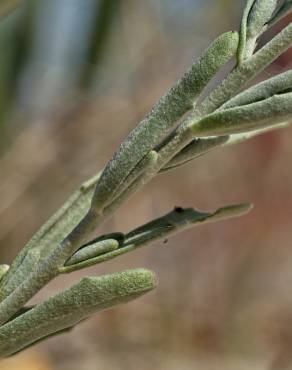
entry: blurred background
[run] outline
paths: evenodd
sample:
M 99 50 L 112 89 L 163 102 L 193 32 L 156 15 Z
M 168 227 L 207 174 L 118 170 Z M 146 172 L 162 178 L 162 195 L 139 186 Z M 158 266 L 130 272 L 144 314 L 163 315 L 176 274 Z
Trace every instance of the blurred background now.
M 69 334 L 52 339 L 0 363 L 0 370 L 137 370 L 193 370 L 264 369 L 273 370 L 292 369 L 292 246 L 291 242 L 292 212 L 292 128 L 270 133 L 234 147 L 217 150 L 181 168 L 156 178 L 117 212 L 97 233 L 129 230 L 169 211 L 175 206 L 193 206 L 207 211 L 229 203 L 250 201 L 256 206 L 250 214 L 241 218 L 199 227 L 174 237 L 166 244 L 160 243 L 87 270 L 56 279 L 33 300 L 39 301 L 72 284 L 82 276 L 112 272 L 134 267 L 147 267 L 157 272 L 160 282 L 157 289 L 136 301 L 99 314 L 82 324 Z M 55 212 L 78 185 L 103 167 L 121 141 L 158 99 L 216 36 L 225 31 L 238 28 L 244 1 L 216 0 L 48 0 L 37 1 L 2 0 L 0 6 L 0 249 L 1 263 L 9 263 L 40 226 Z M 265 78 L 292 67 L 291 49 L 276 61 L 260 78 Z M 264 37 L 264 42 L 292 19 L 286 18 Z

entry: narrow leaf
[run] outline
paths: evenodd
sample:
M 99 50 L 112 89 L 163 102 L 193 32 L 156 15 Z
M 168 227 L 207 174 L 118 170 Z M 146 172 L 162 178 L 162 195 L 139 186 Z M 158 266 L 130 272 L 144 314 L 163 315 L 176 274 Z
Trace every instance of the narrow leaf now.
M 228 140 L 228 136 L 217 136 L 219 137 L 205 138 L 196 138 L 190 143 L 185 147 L 165 165 L 159 172 L 162 173 L 174 169 L 179 166 L 186 164 L 186 163 L 199 157 L 224 144 Z
M 248 0 L 244 11 L 241 24 L 240 35 L 240 39 L 238 51 L 238 63 L 241 64 L 245 60 L 252 56 L 257 42 L 258 37 L 267 29 L 267 24 L 270 20 L 278 4 L 278 0 Z
M 238 64 L 241 64 L 245 58 L 246 49 L 247 37 L 247 22 L 250 11 L 255 1 L 256 0 L 247 0 L 246 5 L 244 9 L 241 21 L 239 36 L 239 43 L 237 52 L 237 56 Z
M 250 58 L 239 64 L 217 88 L 204 100 L 199 108 L 199 112 L 202 116 L 213 112 L 233 97 L 251 80 L 261 72 L 279 56 L 287 50 L 292 44 L 292 23 L 291 23 L 286 27 L 270 41 Z
M 68 273 L 97 264 L 102 263 L 142 247 L 149 245 L 158 240 L 162 240 L 187 229 L 207 223 L 226 219 L 232 217 L 240 216 L 250 211 L 252 207 L 250 204 L 239 204 L 221 208 L 214 212 L 202 212 L 192 208 L 188 208 L 184 209 L 177 206 L 173 211 L 142 226 L 137 228 L 125 235 L 125 239 L 123 243 L 118 249 L 79 263 L 72 266 L 65 266 L 59 269 L 59 273 Z
M 86 214 L 90 206 L 91 200 L 96 182 L 100 175 L 98 174 L 80 186 L 64 204 L 40 229 L 31 239 L 14 260 L 8 272 L 1 281 L 0 286 L 0 301 L 6 297 L 24 280 L 40 261 L 45 260 L 55 248 L 70 232 L 81 220 Z
M 119 243 L 117 240 L 113 239 L 105 239 L 107 240 L 102 240 L 88 245 L 78 250 L 65 264 L 66 265 L 73 265 L 80 262 L 100 255 L 114 250 L 118 248 L 119 247 Z
M 261 135 L 274 130 L 283 129 L 289 127 L 292 123 L 292 119 L 291 121 L 287 121 L 282 123 L 266 127 L 262 129 L 236 134 L 230 135 L 228 141 L 223 145 L 226 146 L 242 143 L 242 142 L 253 138 L 259 135 Z
M 201 120 L 193 124 L 192 129 L 195 137 L 234 134 L 263 128 L 292 119 L 292 93 L 285 93 L 287 94 L 276 95 L 262 101 L 246 105 L 215 112 L 207 116 Z
M 132 170 L 145 156 L 151 150 L 162 140 L 170 129 L 172 129 L 178 119 L 182 117 L 184 113 L 191 109 L 195 101 L 207 84 L 223 65 L 233 56 L 237 49 L 238 41 L 238 34 L 235 32 L 229 32 L 218 37 L 196 62 L 192 66 L 188 72 L 161 98 L 151 111 L 130 134 L 120 147 L 106 167 L 97 185 L 93 201 L 93 207 L 96 209 L 102 209 L 109 201 L 113 193 L 115 193 Z
M 247 38 L 251 38 L 258 37 L 262 33 L 265 28 L 266 24 L 270 21 L 273 14 L 278 4 L 278 0 L 256 0 L 250 10 L 247 20 Z
M 86 277 L 70 288 L 54 296 L 6 324 L 0 328 L 0 357 L 6 357 L 24 348 L 42 338 L 75 325 L 86 318 L 95 313 L 122 303 L 125 303 L 134 299 L 153 289 L 157 283 L 156 278 L 154 273 L 145 269 L 136 269 L 99 277 Z
M 283 73 L 279 74 L 256 85 L 252 87 L 237 95 L 222 106 L 220 107 L 220 111 L 225 109 L 232 108 L 232 107 L 245 105 L 263 100 L 273 96 L 273 95 L 286 92 L 292 89 L 292 69 Z
M 279 8 L 277 12 L 274 15 L 268 24 L 269 28 L 270 27 L 276 23 L 285 16 L 292 11 L 292 0 L 286 0 Z

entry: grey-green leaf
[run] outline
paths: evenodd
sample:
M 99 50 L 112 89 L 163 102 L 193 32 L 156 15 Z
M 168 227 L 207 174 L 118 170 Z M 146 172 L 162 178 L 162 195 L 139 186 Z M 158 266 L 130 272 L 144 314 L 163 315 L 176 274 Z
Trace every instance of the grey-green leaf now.
M 210 222 L 222 220 L 233 217 L 237 217 L 249 212 L 252 207 L 252 204 L 237 204 L 223 207 L 213 212 L 204 212 L 191 208 L 181 209 L 183 208 L 177 208 L 165 215 L 152 221 L 147 223 L 142 226 L 137 228 L 125 235 L 125 239 L 121 246 L 115 250 L 73 265 L 60 268 L 60 273 L 67 273 L 91 266 L 97 264 L 102 263 L 137 249 L 151 244 L 155 241 L 167 238 L 184 230 Z
M 279 1 L 277 0 L 256 0 L 253 5 L 248 15 L 247 22 L 247 38 L 251 38 L 258 37 L 262 33 L 265 28 L 265 25 L 270 21 Z
M 174 169 L 179 166 L 183 165 L 190 161 L 195 159 L 224 144 L 228 140 L 228 136 L 218 136 L 220 137 L 202 138 L 196 138 L 185 147 L 166 164 L 159 172 L 162 173 Z
M 151 150 L 159 143 L 174 126 L 177 120 L 182 117 L 184 113 L 191 109 L 195 101 L 207 84 L 223 65 L 235 54 L 238 44 L 238 34 L 235 32 L 229 32 L 218 37 L 196 62 L 192 66 L 188 72 L 161 98 L 151 111 L 130 134 L 120 147 L 106 167 L 97 185 L 94 196 L 93 205 L 94 209 L 101 209 L 107 204 L 113 193 L 115 193 L 132 170 L 145 156 Z
M 279 74 L 256 85 L 248 89 L 237 95 L 222 106 L 220 107 L 220 111 L 226 109 L 232 108 L 232 107 L 245 105 L 257 102 L 268 98 L 273 96 L 273 95 L 286 92 L 292 89 L 292 70 Z
M 72 265 L 97 256 L 114 250 L 118 248 L 119 246 L 119 242 L 115 239 L 110 239 L 109 237 L 109 239 L 98 241 L 94 243 L 88 245 L 80 249 L 74 254 L 66 261 L 65 265 Z
M 292 23 L 291 23 L 285 27 L 285 28 L 263 47 L 250 58 L 244 61 L 236 67 L 220 85 L 203 101 L 199 110 L 201 115 L 205 115 L 213 112 L 225 103 L 241 90 L 245 85 L 262 71 L 280 55 L 288 49 L 292 44 Z
M 259 129 L 287 121 L 287 120 L 292 119 L 292 93 L 286 93 L 284 94 L 276 95 L 262 101 L 254 103 L 215 112 L 194 123 L 192 127 L 194 137 L 235 134 Z
M 286 0 L 279 8 L 272 18 L 268 24 L 269 27 L 276 23 L 282 18 L 286 16 L 287 14 L 291 12 L 292 8 L 292 0 Z
M 267 24 L 270 20 L 278 4 L 278 0 L 248 0 L 245 7 L 243 14 L 240 31 L 240 35 L 238 51 L 237 55 L 238 57 L 238 63 L 240 64 L 246 59 L 252 56 L 257 42 L 258 37 L 266 30 Z
M 114 306 L 118 304 L 125 303 L 138 297 L 153 289 L 157 284 L 156 276 L 153 272 L 145 269 L 136 269 L 99 277 L 86 277 L 70 288 L 54 296 L 6 324 L 0 328 L 0 357 L 6 357 L 14 353 L 44 337 L 70 327 L 78 323 L 82 320 L 95 313 Z
M 79 189 L 74 192 L 64 204 L 40 229 L 31 239 L 14 260 L 8 272 L 1 281 L 0 286 L 0 301 L 8 296 L 28 275 L 40 261 L 44 260 L 52 251 L 68 234 L 80 221 L 85 215 L 90 207 L 91 200 L 96 182 L 99 177 L 99 174 L 88 181 L 81 185 Z

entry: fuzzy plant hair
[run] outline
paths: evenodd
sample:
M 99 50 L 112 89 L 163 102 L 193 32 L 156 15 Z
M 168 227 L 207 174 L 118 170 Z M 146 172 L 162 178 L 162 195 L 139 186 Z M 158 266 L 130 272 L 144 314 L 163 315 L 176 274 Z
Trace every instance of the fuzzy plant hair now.
M 292 45 L 292 24 L 290 23 L 270 41 L 256 50 L 258 42 L 263 33 L 292 10 L 292 1 L 262 0 L 248 0 L 244 10 L 239 32 L 227 32 L 218 37 L 200 57 L 196 59 L 189 69 L 153 107 L 121 144 L 104 169 L 80 186 L 65 203 L 40 229 L 23 248 L 10 266 L 0 265 L 0 357 L 7 357 L 51 336 L 66 332 L 94 313 L 134 299 L 153 289 L 158 284 L 154 272 L 144 269 L 134 269 L 98 277 L 86 277 L 71 287 L 34 306 L 28 306 L 27 302 L 41 289 L 57 276 L 104 262 L 192 227 L 244 214 L 252 208 L 250 204 L 227 205 L 211 213 L 190 208 L 176 208 L 160 218 L 155 219 L 125 234 L 114 231 L 107 235 L 98 236 L 93 240 L 89 240 L 89 234 L 115 213 L 118 208 L 155 176 L 172 170 L 212 150 L 238 143 L 260 134 L 289 125 L 292 119 L 292 69 L 277 75 L 247 89 L 246 85 Z M 227 62 L 235 58 L 235 65 L 224 80 L 219 83 L 206 98 L 201 97 L 207 85 Z

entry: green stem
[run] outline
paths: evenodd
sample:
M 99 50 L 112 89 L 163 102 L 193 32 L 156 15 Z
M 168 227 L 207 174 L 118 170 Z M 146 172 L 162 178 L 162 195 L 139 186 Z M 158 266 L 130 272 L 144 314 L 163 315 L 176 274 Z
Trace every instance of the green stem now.
M 74 228 L 86 215 L 90 207 L 91 201 L 95 186 L 100 174 L 98 174 L 81 185 L 79 189 L 75 191 L 58 211 L 46 222 L 21 251 L 14 260 L 8 272 L 3 278 L 0 283 L 0 299 L 2 300 L 8 296 L 14 289 L 18 287 L 41 262 L 46 260 L 56 247 Z

